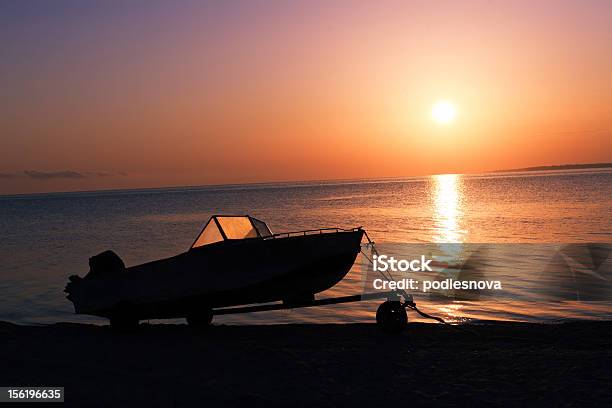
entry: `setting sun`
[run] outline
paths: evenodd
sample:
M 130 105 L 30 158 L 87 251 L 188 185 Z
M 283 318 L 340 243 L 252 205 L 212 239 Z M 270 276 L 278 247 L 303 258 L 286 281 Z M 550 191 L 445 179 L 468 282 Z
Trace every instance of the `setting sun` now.
M 432 117 L 437 123 L 442 124 L 447 124 L 451 122 L 455 119 L 457 112 L 455 106 L 451 102 L 447 101 L 438 101 L 433 105 L 431 113 Z

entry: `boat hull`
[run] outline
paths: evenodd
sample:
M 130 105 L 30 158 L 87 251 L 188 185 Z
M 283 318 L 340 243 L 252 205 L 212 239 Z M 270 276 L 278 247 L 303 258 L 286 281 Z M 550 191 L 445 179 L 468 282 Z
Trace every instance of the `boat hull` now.
M 103 277 L 90 280 L 86 278 L 68 285 L 69 299 L 75 304 L 75 312 L 110 317 L 119 308 L 129 307 L 131 313 L 141 319 L 184 317 L 193 311 L 203 308 L 214 308 L 279 301 L 290 302 L 302 302 L 335 285 L 349 272 L 359 252 L 363 229 L 266 239 L 250 239 L 221 242 L 193 249 L 177 256 L 128 268 L 123 273 L 110 277 Z

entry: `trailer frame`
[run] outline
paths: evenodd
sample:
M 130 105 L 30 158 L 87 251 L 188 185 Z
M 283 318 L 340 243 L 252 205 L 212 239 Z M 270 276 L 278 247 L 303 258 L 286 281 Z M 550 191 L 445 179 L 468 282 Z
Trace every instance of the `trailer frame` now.
M 322 306 L 329 305 L 355 302 L 386 298 L 389 301 L 399 301 L 400 296 L 398 292 L 394 291 L 388 291 L 384 292 L 379 292 L 328 298 L 316 299 L 311 301 L 294 303 L 273 303 L 256 305 L 238 306 L 234 307 L 218 308 L 212 310 L 212 315 L 225 315 L 232 314 L 249 313 L 265 311 L 286 310 L 291 309 Z

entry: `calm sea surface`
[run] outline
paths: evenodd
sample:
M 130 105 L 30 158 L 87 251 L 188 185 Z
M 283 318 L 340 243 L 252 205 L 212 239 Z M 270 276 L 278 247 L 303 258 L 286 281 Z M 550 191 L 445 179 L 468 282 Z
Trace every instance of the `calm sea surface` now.
M 105 320 L 73 314 L 72 304 L 64 298 L 62 291 L 69 275 L 87 273 L 89 257 L 110 248 L 120 255 L 128 266 L 173 255 L 187 250 L 211 214 L 250 214 L 266 221 L 274 233 L 324 227 L 345 227 L 364 226 L 376 242 L 551 243 L 612 243 L 612 170 L 603 171 L 517 173 L 475 176 L 447 175 L 422 178 L 177 188 L 146 190 L 48 194 L 21 196 L 0 196 L 0 319 L 21 323 L 49 323 L 61 321 L 100 322 Z M 578 318 L 612 318 L 612 302 L 540 302 L 532 298 L 449 303 L 442 305 L 423 298 L 423 309 L 454 321 L 486 319 L 548 321 Z M 373 320 L 377 302 L 364 302 L 355 304 L 214 318 L 221 323 L 355 322 Z M 359 257 L 357 265 L 345 280 L 323 295 L 339 295 L 360 293 L 359 265 L 365 261 Z M 528 265 L 523 265 L 512 278 L 516 286 L 534 279 Z

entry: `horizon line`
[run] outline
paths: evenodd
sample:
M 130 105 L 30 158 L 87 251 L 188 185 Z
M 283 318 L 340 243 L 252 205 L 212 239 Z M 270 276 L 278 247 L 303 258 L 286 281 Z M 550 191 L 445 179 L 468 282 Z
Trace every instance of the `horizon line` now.
M 364 177 L 360 178 L 342 178 L 320 179 L 288 180 L 284 180 L 253 182 L 247 182 L 187 185 L 180 185 L 149 187 L 112 188 L 104 189 L 36 192 L 11 194 L 0 194 L 0 198 L 5 198 L 63 194 L 102 193 L 163 190 L 196 188 L 217 187 L 254 186 L 258 186 L 288 184 L 325 183 L 358 182 L 384 180 L 392 180 L 418 178 L 426 178 L 443 175 L 479 175 L 528 172 L 547 171 L 563 171 L 572 170 L 603 169 L 612 167 L 612 162 L 599 162 L 595 163 L 584 163 L 553 165 L 546 165 L 512 169 L 494 170 L 479 172 L 449 173 L 436 173 L 427 175 L 411 176 Z

